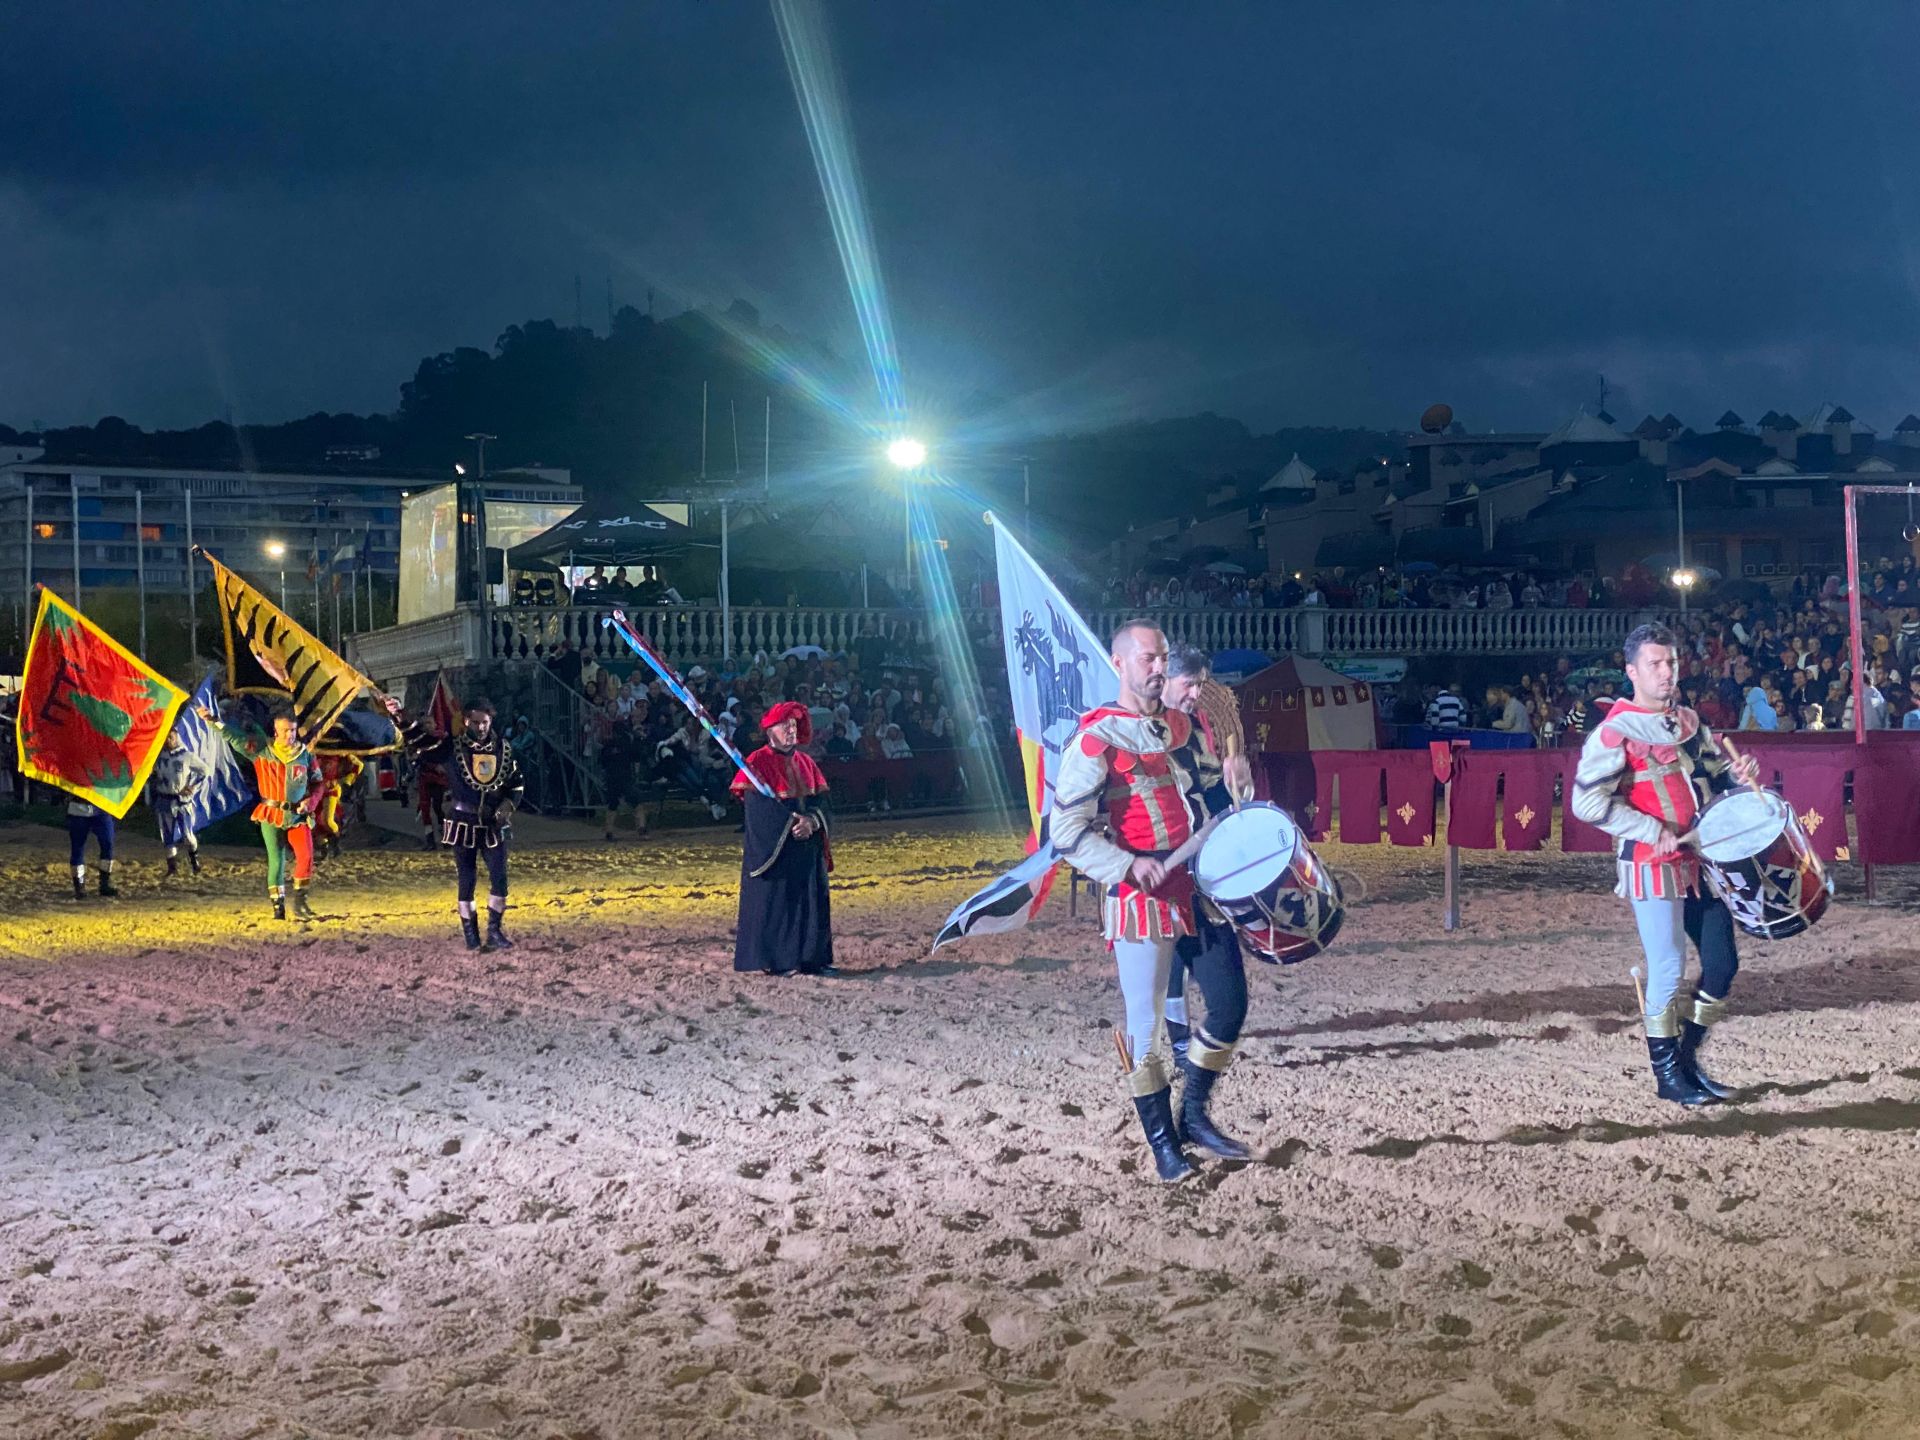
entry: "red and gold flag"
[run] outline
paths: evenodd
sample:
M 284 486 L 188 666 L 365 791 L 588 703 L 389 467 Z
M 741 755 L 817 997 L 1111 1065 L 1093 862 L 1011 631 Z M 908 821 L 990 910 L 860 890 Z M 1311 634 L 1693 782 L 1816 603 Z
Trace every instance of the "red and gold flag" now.
M 52 592 L 43 588 L 27 653 L 16 730 L 20 768 L 27 776 L 64 789 L 121 819 L 139 795 L 186 695 Z

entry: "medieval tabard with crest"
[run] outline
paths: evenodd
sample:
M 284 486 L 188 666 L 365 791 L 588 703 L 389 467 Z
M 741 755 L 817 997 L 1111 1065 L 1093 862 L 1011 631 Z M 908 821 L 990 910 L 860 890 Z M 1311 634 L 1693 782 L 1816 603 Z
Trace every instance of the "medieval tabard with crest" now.
M 1730 765 L 1712 734 L 1691 708 L 1678 706 L 1657 710 L 1618 700 L 1585 742 L 1577 768 L 1571 806 L 1576 817 L 1618 838 L 1618 896 L 1631 899 L 1674 898 L 1698 893 L 1700 861 L 1690 849 L 1657 859 L 1651 849 L 1667 829 L 1678 835 L 1690 829 L 1703 805 L 1703 797 L 1733 788 Z
M 1169 874 L 1155 891 L 1143 891 L 1130 880 L 1129 870 L 1138 855 L 1165 856 L 1186 841 L 1206 815 L 1197 796 L 1219 780 L 1218 761 L 1185 714 L 1168 708 L 1147 716 L 1118 706 L 1103 706 L 1082 717 L 1077 738 L 1065 747 L 1057 773 L 1050 836 L 1059 855 L 1083 874 L 1107 887 L 1102 926 L 1108 941 L 1169 939 L 1193 933 L 1193 881 L 1186 867 Z M 1097 820 L 1104 813 L 1110 835 L 1101 831 Z M 1196 766 L 1212 773 L 1195 774 Z
M 458 845 L 492 845 L 498 843 L 500 828 L 495 819 L 501 803 L 510 802 L 517 808 L 524 793 L 524 781 L 508 740 L 496 730 L 478 742 L 466 733 L 437 738 L 430 735 L 423 722 L 415 720 L 402 728 L 409 754 L 415 764 L 439 762 L 448 775 L 448 798 L 443 824 L 443 843 Z

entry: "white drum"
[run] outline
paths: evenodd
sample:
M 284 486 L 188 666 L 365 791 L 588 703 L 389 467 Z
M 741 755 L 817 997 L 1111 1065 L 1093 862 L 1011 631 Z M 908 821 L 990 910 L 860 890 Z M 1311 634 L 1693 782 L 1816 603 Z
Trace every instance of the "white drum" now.
M 1804 932 L 1823 917 L 1834 888 L 1789 804 L 1775 792 L 1746 790 L 1725 792 L 1710 803 L 1696 821 L 1694 847 L 1702 857 L 1704 875 L 1713 894 L 1727 904 L 1737 924 L 1750 935 L 1770 939 L 1785 938 Z
M 1196 887 L 1248 943 L 1258 957 L 1280 963 L 1295 963 L 1321 953 L 1333 942 L 1345 917 L 1339 884 L 1314 853 L 1292 818 L 1277 806 L 1258 802 L 1222 817 L 1201 848 L 1191 867 Z

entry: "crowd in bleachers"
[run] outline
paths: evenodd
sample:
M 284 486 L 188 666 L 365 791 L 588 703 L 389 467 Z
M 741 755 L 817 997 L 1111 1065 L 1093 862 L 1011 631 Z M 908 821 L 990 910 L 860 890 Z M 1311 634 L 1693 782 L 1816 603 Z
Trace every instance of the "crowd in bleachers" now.
M 1144 569 L 1109 581 L 1095 598 L 1102 609 L 1126 608 L 1150 612 L 1165 609 L 1281 609 L 1305 606 L 1371 609 L 1484 609 L 1492 611 L 1546 608 L 1630 608 L 1661 603 L 1660 583 L 1640 568 L 1620 579 L 1585 572 L 1549 577 L 1522 570 L 1497 569 L 1466 575 L 1422 563 L 1348 571 L 1346 567 L 1290 574 L 1249 574 L 1230 562 L 1215 562 L 1167 574 Z
M 1854 728 L 1846 589 L 1840 575 L 1798 578 L 1783 599 L 1761 598 L 1709 605 L 1677 621 L 1682 696 L 1715 730 L 1850 731 Z M 1443 729 L 1470 726 L 1531 733 L 1540 744 L 1578 743 L 1604 701 L 1628 693 L 1621 652 L 1606 655 L 1562 656 L 1551 667 L 1487 687 L 1482 695 L 1466 695 L 1458 684 L 1429 686 L 1412 718 Z M 1920 727 L 1920 568 L 1910 559 L 1877 563 L 1861 580 L 1865 729 Z
M 931 651 L 905 624 L 882 625 L 869 620 L 844 653 L 831 654 L 816 646 L 799 646 L 784 654 L 715 659 L 686 667 L 681 676 L 724 735 L 744 755 L 764 743 L 759 717 L 778 701 L 795 700 L 809 707 L 812 735 L 805 748 L 822 761 L 906 762 L 967 749 L 993 750 L 1006 728 L 958 704 Z M 630 806 L 639 817 L 643 795 L 660 784 L 699 800 L 723 816 L 734 768 L 707 733 L 638 659 L 617 669 L 567 647 L 548 660 L 547 667 L 568 689 L 584 697 L 579 713 L 578 753 L 599 780 L 608 800 L 607 828 Z M 955 797 L 917 780 L 898 792 L 907 803 L 929 803 Z M 870 782 L 854 801 L 891 809 L 896 787 Z M 964 788 L 966 767 L 948 765 L 922 775 L 943 774 Z M 999 714 L 1007 705 L 1003 690 L 989 698 L 987 711 Z M 990 668 L 982 677 L 991 686 L 995 678 Z

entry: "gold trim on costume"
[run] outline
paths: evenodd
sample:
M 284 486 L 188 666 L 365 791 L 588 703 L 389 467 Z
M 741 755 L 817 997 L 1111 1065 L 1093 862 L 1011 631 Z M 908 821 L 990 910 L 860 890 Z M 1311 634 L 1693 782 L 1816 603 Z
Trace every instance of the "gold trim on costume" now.
M 1728 1007 L 1728 999 L 1724 997 L 1717 999 L 1696 991 L 1692 1004 L 1690 1017 L 1693 1023 L 1708 1028 L 1724 1018 Z

